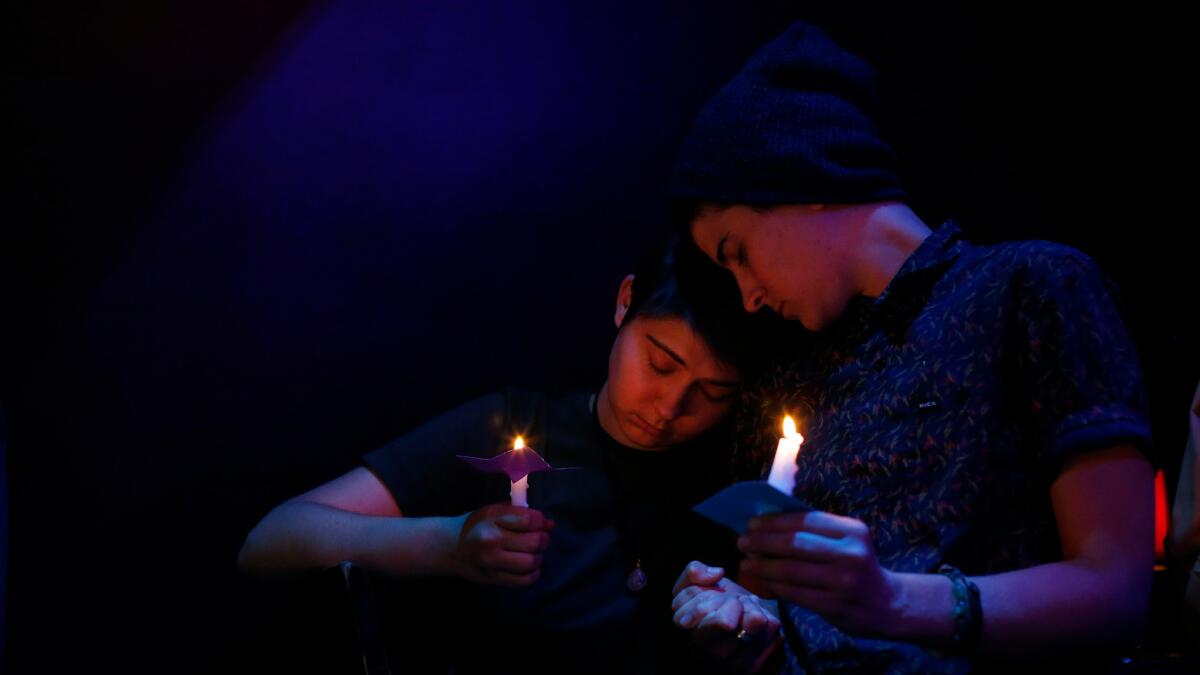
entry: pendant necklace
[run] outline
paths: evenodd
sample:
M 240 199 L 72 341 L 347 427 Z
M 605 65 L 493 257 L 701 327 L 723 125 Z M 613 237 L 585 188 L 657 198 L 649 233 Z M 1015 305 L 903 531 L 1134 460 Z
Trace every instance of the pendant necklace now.
M 642 546 L 634 530 L 636 529 L 631 521 L 629 509 L 623 498 L 617 464 L 612 457 L 606 457 L 606 463 L 612 484 L 614 497 L 617 507 L 618 531 L 635 547 L 634 565 L 626 577 L 625 585 L 628 591 L 638 593 L 644 589 L 649 581 L 642 565 L 641 552 Z M 606 434 L 599 423 L 598 404 L 598 394 L 593 394 L 588 402 L 599 429 Z
M 641 560 L 637 557 L 634 569 L 630 572 L 626 580 L 626 588 L 632 592 L 639 592 L 647 585 L 647 579 L 645 574 L 641 567 Z

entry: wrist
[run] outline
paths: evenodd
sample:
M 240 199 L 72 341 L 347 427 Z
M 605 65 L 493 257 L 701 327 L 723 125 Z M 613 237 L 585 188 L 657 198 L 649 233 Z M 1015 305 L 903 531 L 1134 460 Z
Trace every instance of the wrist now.
M 404 517 L 379 519 L 374 539 L 377 543 L 369 557 L 363 560 L 368 566 L 399 576 L 461 576 L 461 564 L 457 552 L 460 533 L 465 517 Z
M 946 576 L 939 574 L 917 574 L 888 572 L 893 591 L 893 601 L 889 613 L 889 620 L 881 636 L 890 639 L 915 642 L 932 646 L 949 646 L 952 642 L 955 631 L 954 620 L 954 597 L 953 582 Z
M 464 559 L 460 554 L 460 545 L 466 520 L 470 514 L 464 514 L 459 516 L 430 519 L 438 521 L 434 524 L 434 531 L 430 537 L 430 560 L 431 574 L 437 574 L 448 575 L 460 578 L 466 578 L 466 567 Z
M 955 653 L 962 655 L 972 654 L 978 648 L 982 626 L 982 611 L 978 587 L 956 568 L 948 565 L 942 565 L 937 572 L 951 580 L 954 605 L 953 617 L 954 629 L 951 646 Z
M 783 664 L 783 657 L 784 651 L 782 647 L 784 639 L 781 633 L 767 646 L 762 654 L 753 663 L 750 671 L 751 675 L 757 675 L 763 673 L 775 673 L 779 672 Z

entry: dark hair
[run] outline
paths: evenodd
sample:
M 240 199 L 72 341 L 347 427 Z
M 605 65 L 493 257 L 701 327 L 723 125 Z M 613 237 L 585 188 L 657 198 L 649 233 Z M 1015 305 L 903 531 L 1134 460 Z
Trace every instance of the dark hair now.
M 670 202 L 671 221 L 679 237 L 691 242 L 691 225 L 698 218 L 711 212 L 718 211 L 740 205 L 759 213 L 766 213 L 783 204 L 742 204 L 677 197 Z
M 688 240 L 675 235 L 644 256 L 635 268 L 631 302 L 626 315 L 626 322 L 640 316 L 682 318 L 705 341 L 718 359 L 736 367 L 747 377 L 761 366 L 754 340 L 763 318 L 744 312 L 740 293 L 732 277 L 714 265 Z

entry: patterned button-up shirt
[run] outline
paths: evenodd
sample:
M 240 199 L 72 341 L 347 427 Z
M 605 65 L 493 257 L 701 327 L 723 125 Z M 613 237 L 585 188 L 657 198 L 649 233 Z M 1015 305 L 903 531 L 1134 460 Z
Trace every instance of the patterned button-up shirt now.
M 806 438 L 799 459 L 795 494 L 817 509 L 860 519 L 870 526 L 881 564 L 895 572 L 934 572 L 941 563 L 956 566 L 969 575 L 994 573 L 1062 559 L 1048 490 L 1066 455 L 1128 443 L 1148 449 L 1150 440 L 1141 375 L 1135 350 L 1109 295 L 1109 283 L 1092 260 L 1074 249 L 1040 240 L 976 247 L 962 240 L 958 227 L 948 222 L 923 241 L 879 298 L 858 298 L 832 327 L 805 340 L 793 353 L 776 361 L 744 397 L 738 419 L 740 453 L 761 455 L 775 447 L 781 414 L 792 413 Z M 850 637 L 803 608 L 786 607 L 791 672 L 960 672 L 970 663 L 909 644 Z

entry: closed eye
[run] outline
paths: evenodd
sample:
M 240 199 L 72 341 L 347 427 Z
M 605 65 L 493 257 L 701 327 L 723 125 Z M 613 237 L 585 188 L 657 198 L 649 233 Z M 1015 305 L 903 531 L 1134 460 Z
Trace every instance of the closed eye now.
M 733 394 L 731 393 L 719 396 L 715 396 L 711 394 L 707 391 L 703 391 L 704 396 L 714 403 L 723 403 L 729 401 L 733 398 Z

